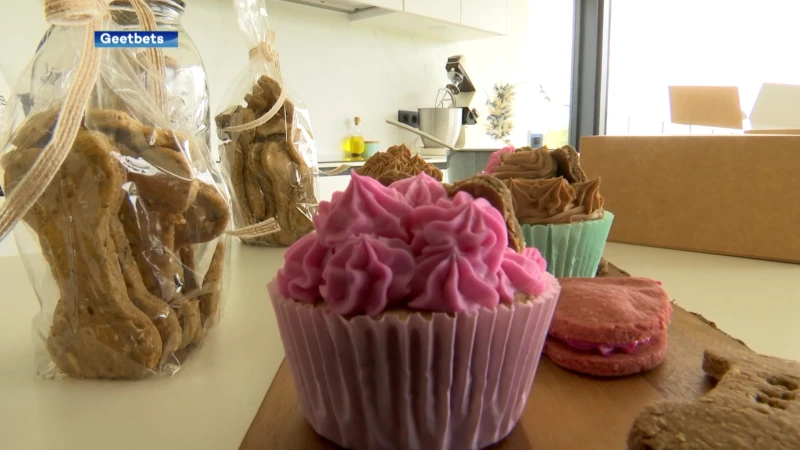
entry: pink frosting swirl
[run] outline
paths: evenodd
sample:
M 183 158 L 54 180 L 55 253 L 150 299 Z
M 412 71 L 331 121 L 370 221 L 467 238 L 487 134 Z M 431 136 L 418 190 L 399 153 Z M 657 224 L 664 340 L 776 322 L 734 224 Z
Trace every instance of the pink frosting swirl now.
M 412 291 L 417 294 L 408 306 L 417 309 L 438 312 L 460 312 L 477 310 L 482 307 L 495 308 L 499 302 L 499 293 L 495 287 L 498 281 L 497 271 L 493 272 L 486 265 L 475 259 L 461 253 L 455 247 L 418 258 L 418 263 L 412 283 Z
M 320 244 L 316 232 L 312 232 L 300 239 L 287 249 L 284 255 L 284 267 L 279 270 L 277 276 L 278 289 L 282 296 L 304 302 L 315 302 L 321 298 L 320 287 L 322 280 L 323 269 L 328 255 L 328 250 Z
M 545 289 L 545 283 L 542 279 L 542 275 L 546 270 L 547 263 L 536 248 L 527 248 L 520 254 L 506 247 L 499 274 L 498 290 L 501 301 L 511 303 L 514 299 L 514 294 L 518 292 L 533 296 L 539 296 Z
M 313 219 L 315 225 L 318 220 L 326 220 L 330 215 L 334 205 L 340 202 L 344 195 L 344 191 L 337 191 L 333 193 L 330 201 L 323 201 L 319 202 L 317 210 L 317 215 Z
M 415 268 L 415 261 L 407 244 L 398 239 L 379 238 L 368 235 L 361 235 L 356 237 L 351 237 L 342 243 L 328 261 L 322 273 L 323 284 L 320 289 L 329 311 L 342 315 L 366 314 L 372 316 L 376 315 L 405 298 L 410 292 L 410 284 Z
M 456 312 L 473 310 L 482 307 L 492 308 L 497 305 L 500 297 L 497 289 L 499 273 L 507 245 L 507 229 L 502 215 L 484 199 L 474 199 L 465 192 L 460 192 L 451 200 L 439 200 L 436 204 L 416 208 L 412 214 L 412 232 L 414 236 L 411 245 L 417 260 L 417 267 L 412 284 L 413 300 L 409 303 L 410 307 L 424 310 Z
M 401 193 L 412 207 L 435 204 L 439 200 L 448 198 L 448 194 L 442 183 L 424 173 L 421 173 L 413 177 L 399 180 L 391 184 L 390 188 L 394 189 Z
M 300 239 L 286 251 L 284 267 L 278 272 L 277 281 L 280 294 L 286 298 L 309 303 L 324 302 L 327 309 L 333 313 L 348 316 L 363 314 L 375 316 L 389 308 L 403 306 L 418 310 L 454 313 L 496 307 L 499 302 L 513 302 L 516 292 L 538 297 L 546 286 L 542 276 L 547 264 L 536 249 L 528 249 L 521 255 L 507 248 L 507 228 L 502 214 L 484 199 L 475 199 L 464 191 L 450 198 L 441 183 L 424 174 L 385 187 L 374 179 L 354 174 L 346 191 L 334 193 L 331 202 L 321 202 L 314 223 L 318 230 Z
M 501 213 L 483 198 L 475 199 L 467 192 L 458 192 L 453 199 L 439 200 L 436 204 L 419 207 L 412 212 L 411 225 L 412 238 L 411 245 L 415 255 L 420 255 L 424 249 L 429 252 L 454 249 L 472 258 L 482 259 L 485 264 L 494 269 L 499 269 L 500 261 L 507 244 L 507 227 Z
M 494 169 L 501 164 L 501 159 L 503 154 L 508 153 L 514 153 L 516 148 L 512 146 L 508 146 L 494 152 L 490 155 L 489 160 L 485 168 L 485 173 L 494 173 Z
M 322 244 L 327 247 L 334 247 L 350 237 L 365 234 L 372 234 L 380 237 L 402 239 L 405 243 L 410 240 L 408 226 L 412 208 L 400 192 L 384 187 L 375 179 L 353 173 L 347 189 L 340 195 L 333 197 L 331 202 L 321 202 L 318 208 L 318 214 L 312 219 Z

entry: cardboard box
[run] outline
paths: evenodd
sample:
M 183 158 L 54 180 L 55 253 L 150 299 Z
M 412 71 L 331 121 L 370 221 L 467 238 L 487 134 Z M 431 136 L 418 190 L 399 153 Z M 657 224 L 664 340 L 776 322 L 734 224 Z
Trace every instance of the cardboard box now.
M 668 86 L 671 116 L 671 122 L 676 124 L 723 128 L 740 130 L 746 129 L 745 134 L 800 134 L 800 85 L 794 85 L 774 83 L 763 83 L 749 116 L 741 109 L 738 86 Z M 742 123 L 747 119 L 747 124 Z
M 609 240 L 615 242 L 790 262 L 800 262 L 800 207 L 797 200 L 800 192 L 800 180 L 797 176 L 797 169 L 800 165 L 800 136 L 784 135 L 696 135 L 692 136 L 606 136 L 584 137 L 581 142 L 581 162 L 588 176 L 602 178 L 601 191 L 606 200 L 606 208 L 616 215 Z
M 746 130 L 744 134 L 768 134 L 789 135 L 800 135 L 800 129 L 760 129 L 758 130 Z

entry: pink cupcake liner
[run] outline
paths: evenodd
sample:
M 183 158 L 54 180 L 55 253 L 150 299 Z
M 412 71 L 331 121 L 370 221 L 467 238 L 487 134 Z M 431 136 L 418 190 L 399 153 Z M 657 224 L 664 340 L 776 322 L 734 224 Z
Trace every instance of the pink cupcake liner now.
M 520 418 L 528 398 L 560 290 L 558 281 L 545 273 L 546 290 L 533 301 L 499 305 L 496 309 L 454 314 L 389 313 L 378 319 L 360 316 L 349 319 L 327 312 L 321 307 L 285 299 L 278 293 L 275 280 L 268 286 L 300 406 L 308 422 L 318 434 L 343 447 L 355 450 L 400 449 L 416 450 L 479 449 L 500 441 L 509 434 Z

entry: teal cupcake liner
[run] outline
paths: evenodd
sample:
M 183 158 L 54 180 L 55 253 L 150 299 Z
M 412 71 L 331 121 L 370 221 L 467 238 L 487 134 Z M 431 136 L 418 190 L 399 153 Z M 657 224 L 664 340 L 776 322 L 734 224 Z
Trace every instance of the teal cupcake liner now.
M 557 277 L 595 277 L 613 221 L 614 215 L 606 210 L 603 218 L 599 219 L 568 224 L 526 225 L 521 225 L 523 236 L 527 247 L 536 247 L 547 262 L 547 271 Z

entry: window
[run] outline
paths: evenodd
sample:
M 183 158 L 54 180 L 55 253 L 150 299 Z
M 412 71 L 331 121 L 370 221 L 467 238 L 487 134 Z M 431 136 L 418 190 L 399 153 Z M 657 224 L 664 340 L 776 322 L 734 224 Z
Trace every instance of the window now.
M 527 93 L 532 93 L 538 104 L 533 109 L 532 123 L 528 124 L 530 132 L 544 135 L 544 145 L 554 148 L 567 144 L 570 115 L 570 101 L 572 78 L 573 14 L 573 2 L 568 0 L 530 0 L 530 27 L 529 31 L 530 49 L 528 66 L 535 75 L 526 88 Z
M 738 86 L 743 111 L 749 114 L 763 82 L 800 84 L 800 30 L 795 23 L 800 15 L 800 0 L 674 0 L 666 1 L 644 0 L 606 0 L 610 10 L 606 134 L 614 135 L 637 134 L 686 134 L 729 133 L 734 131 L 670 124 L 668 85 Z

